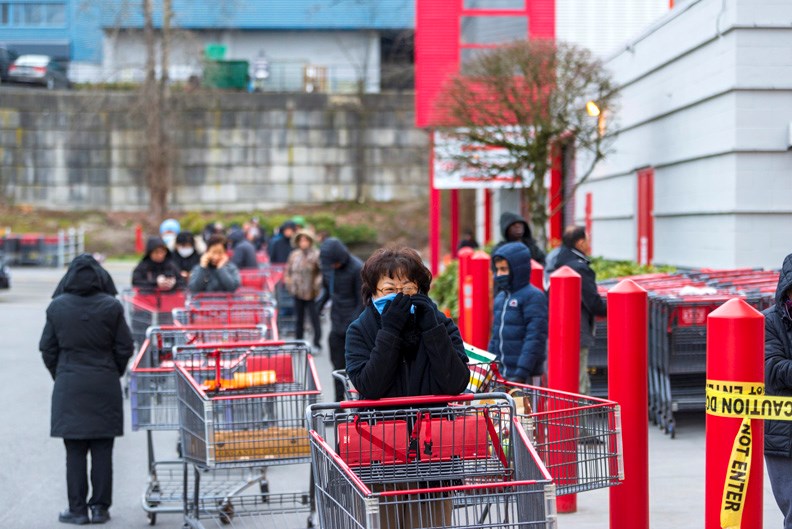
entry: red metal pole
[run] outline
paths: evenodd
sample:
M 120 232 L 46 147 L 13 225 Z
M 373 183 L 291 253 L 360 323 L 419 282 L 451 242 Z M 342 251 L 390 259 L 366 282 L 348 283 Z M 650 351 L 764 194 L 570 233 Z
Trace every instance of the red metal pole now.
M 608 389 L 609 399 L 618 402 L 621 407 L 622 435 L 624 451 L 624 483 L 610 489 L 610 529 L 649 529 L 648 434 L 648 395 L 647 378 L 648 368 L 647 345 L 648 327 L 647 292 L 631 280 L 623 280 L 607 293 L 608 311 L 607 319 L 608 337 Z
M 472 289 L 465 286 L 469 276 L 469 268 L 470 260 L 474 252 L 473 248 L 465 247 L 458 252 L 458 301 L 459 307 L 457 324 L 464 341 L 470 341 L 469 333 L 466 327 L 467 319 L 467 312 L 473 308 L 470 306 L 472 298 Z
M 569 267 L 563 266 L 550 276 L 549 324 L 548 343 L 548 386 L 553 389 L 575 393 L 579 392 L 580 338 L 581 291 L 581 276 Z M 554 456 L 551 473 L 555 479 L 565 478 L 574 478 L 576 474 L 576 441 L 562 442 Z M 557 511 L 563 513 L 576 512 L 576 495 L 572 494 L 557 497 Z M 549 439 L 561 439 L 570 437 L 563 433 L 569 431 L 571 426 L 555 425 L 548 432 Z
M 708 381 L 718 381 L 762 384 L 764 380 L 764 316 L 741 299 L 732 299 L 709 314 L 707 321 L 707 359 L 706 372 Z M 727 473 L 742 470 L 739 466 L 735 469 L 729 467 L 733 443 L 741 431 L 742 419 L 706 414 L 706 456 L 705 529 L 721 529 L 720 515 Z M 741 499 L 743 503 L 741 528 L 763 528 L 763 420 L 750 420 L 752 442 L 749 447 L 740 448 L 750 450 L 750 473 L 746 491 L 730 487 L 727 501 Z
M 543 281 L 544 275 L 544 269 L 541 264 L 531 258 L 531 272 L 530 283 L 537 288 L 544 291 Z
M 484 189 L 484 196 L 485 200 L 484 207 L 484 215 L 485 235 L 483 243 L 481 243 L 485 245 L 490 243 L 492 239 L 493 235 L 492 230 L 492 193 L 490 189 Z
M 430 265 L 431 271 L 433 275 L 439 274 L 440 252 L 440 222 L 441 200 L 440 191 L 434 187 L 434 133 L 430 134 L 429 157 L 429 167 L 430 223 L 429 230 L 430 252 L 431 256 Z
M 471 328 L 470 343 L 476 347 L 486 349 L 488 345 L 492 320 L 491 286 L 492 282 L 489 253 L 481 251 L 476 251 L 471 258 L 469 266 L 471 278 L 472 298 L 472 308 L 471 317 L 464 322 Z
M 459 190 L 453 188 L 450 192 L 450 220 L 451 224 L 450 229 L 450 252 L 453 258 L 456 258 L 457 254 L 457 249 L 459 242 Z
M 592 237 L 592 222 L 593 196 L 591 192 L 587 192 L 585 196 L 585 228 L 588 239 L 589 247 L 589 253 L 591 253 L 593 248 Z
M 135 225 L 135 252 L 138 254 L 143 254 L 144 250 L 142 227 L 139 223 Z

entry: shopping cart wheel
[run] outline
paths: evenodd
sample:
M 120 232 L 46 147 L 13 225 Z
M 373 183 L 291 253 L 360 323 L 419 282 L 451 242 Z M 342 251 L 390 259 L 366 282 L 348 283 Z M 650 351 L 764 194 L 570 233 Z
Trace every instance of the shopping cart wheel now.
M 234 508 L 232 503 L 229 500 L 228 502 L 221 504 L 219 511 L 219 520 L 222 525 L 230 525 L 234 516 Z
M 267 480 L 261 480 L 259 484 L 260 485 L 260 489 L 262 496 L 262 502 L 267 503 L 269 502 L 269 484 Z
M 147 513 L 148 521 L 148 525 L 152 526 L 156 525 L 157 516 L 155 512 L 151 512 Z

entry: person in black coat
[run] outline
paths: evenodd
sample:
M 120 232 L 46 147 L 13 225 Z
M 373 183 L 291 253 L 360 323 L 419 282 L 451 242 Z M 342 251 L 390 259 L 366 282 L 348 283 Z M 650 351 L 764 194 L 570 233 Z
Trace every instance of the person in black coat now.
M 515 213 L 505 212 L 500 216 L 500 227 L 503 240 L 496 245 L 493 252 L 508 242 L 521 242 L 527 246 L 531 252 L 532 258 L 543 266 L 545 266 L 545 253 L 534 239 L 529 225 L 524 218 Z
M 765 394 L 775 396 L 792 397 L 792 253 L 784 259 L 775 295 L 775 304 L 763 312 L 765 319 Z M 764 452 L 766 465 L 775 499 L 784 517 L 784 529 L 792 529 L 792 421 L 766 420 L 764 426 Z
M 149 291 L 157 290 L 162 291 L 167 291 L 186 288 L 186 281 L 181 275 L 179 268 L 174 262 L 171 254 L 162 238 L 158 237 L 150 237 L 147 241 L 146 252 L 143 258 L 133 271 L 132 278 L 132 286 Z
M 46 322 L 39 345 L 44 363 L 54 380 L 51 414 L 51 436 L 63 438 L 66 449 L 67 484 L 69 508 L 59 515 L 60 522 L 73 524 L 104 523 L 110 518 L 108 510 L 112 503 L 112 451 L 115 437 L 123 435 L 123 403 L 120 381 L 133 350 L 133 341 L 120 303 L 115 299 L 116 289 L 109 275 L 92 256 L 85 254 L 75 258 L 57 288 L 46 312 Z M 88 499 L 87 455 L 91 452 L 91 478 L 92 496 Z M 91 519 L 87 516 L 90 507 Z
M 320 312 L 329 299 L 332 304 L 330 311 L 331 327 L 328 337 L 328 345 L 330 352 L 330 357 L 335 370 L 345 369 L 345 346 L 347 329 L 352 321 L 357 318 L 363 309 L 363 301 L 361 295 L 361 274 L 362 264 L 361 260 L 351 254 L 345 245 L 336 238 L 331 237 L 324 240 L 320 247 L 320 262 L 324 292 L 317 301 L 317 307 Z M 337 401 L 343 400 L 344 388 L 342 383 L 335 381 L 335 393 Z
M 243 230 L 239 227 L 232 229 L 228 237 L 229 242 L 233 251 L 231 261 L 239 269 L 258 269 L 259 267 L 256 255 L 256 248 L 247 240 Z
M 176 246 L 175 253 L 172 255 L 173 261 L 179 269 L 181 277 L 183 277 L 185 281 L 189 281 L 189 276 L 192 269 L 200 263 L 201 253 L 197 252 L 194 234 L 188 231 L 181 231 L 176 238 Z
M 291 239 L 297 229 L 297 225 L 292 221 L 287 221 L 279 228 L 279 234 L 270 240 L 268 248 L 268 253 L 271 264 L 281 264 L 286 263 L 293 248 L 291 244 Z
M 607 307 L 605 302 L 598 292 L 595 272 L 590 266 L 588 237 L 583 226 L 570 226 L 565 229 L 562 238 L 562 245 L 555 256 L 553 267 L 548 274 L 564 266 L 568 266 L 581 276 L 581 289 L 580 354 L 580 373 L 579 390 L 581 394 L 588 394 L 590 390 L 590 378 L 588 372 L 588 352 L 595 342 L 595 316 L 607 316 Z
M 415 250 L 403 247 L 380 249 L 367 260 L 362 271 L 362 292 L 367 308 L 348 328 L 346 340 L 346 370 L 351 382 L 363 398 L 370 399 L 424 395 L 455 395 L 463 392 L 469 383 L 470 375 L 461 335 L 455 324 L 440 311 L 427 295 L 432 277 Z

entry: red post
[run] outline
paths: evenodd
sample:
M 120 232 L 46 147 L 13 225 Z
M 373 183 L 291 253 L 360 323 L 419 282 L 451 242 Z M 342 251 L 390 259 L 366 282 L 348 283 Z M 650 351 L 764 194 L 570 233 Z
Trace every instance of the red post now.
M 553 389 L 576 393 L 579 389 L 580 344 L 581 276 L 567 266 L 563 266 L 550 276 L 549 324 L 548 343 L 548 386 Z M 552 474 L 555 479 L 573 478 L 576 474 L 575 440 L 559 448 L 559 452 L 555 455 Z M 557 497 L 557 510 L 561 513 L 569 513 L 576 512 L 576 494 Z M 561 439 L 570 437 L 563 432 L 570 430 L 562 425 L 556 425 L 548 433 L 549 439 Z
M 489 189 L 484 189 L 484 227 L 485 225 L 484 232 L 485 234 L 483 244 L 485 245 L 490 243 L 493 237 L 492 228 L 492 191 Z
M 455 259 L 457 255 L 457 249 L 459 242 L 459 190 L 453 188 L 450 192 L 450 196 L 449 200 L 450 204 L 450 253 Z
M 469 268 L 470 260 L 474 252 L 473 248 L 465 247 L 458 252 L 458 297 L 459 311 L 457 323 L 464 341 L 470 341 L 469 332 L 466 327 L 468 311 L 472 310 L 472 288 L 466 288 L 465 286 L 469 276 Z
M 476 347 L 487 349 L 492 321 L 492 314 L 491 291 L 492 279 L 490 267 L 490 256 L 486 252 L 476 251 L 470 259 L 469 269 L 470 273 L 470 284 L 472 291 L 472 304 L 471 317 L 465 321 L 471 330 L 470 343 Z
M 530 283 L 534 286 L 544 292 L 543 280 L 544 282 L 544 269 L 541 264 L 531 258 L 531 272 Z
M 647 343 L 648 329 L 647 292 L 631 280 L 623 280 L 607 293 L 608 308 L 607 322 L 608 334 L 608 387 L 609 399 L 617 402 L 621 405 L 622 436 L 624 451 L 624 481 L 621 485 L 610 489 L 610 529 L 649 529 L 648 430 L 648 395 L 647 378 L 648 368 Z
M 434 276 L 439 273 L 440 253 L 440 226 L 441 198 L 440 191 L 434 187 L 434 134 L 430 134 L 429 157 L 429 186 L 430 216 L 429 237 L 431 258 L 430 263 L 431 272 Z
M 144 251 L 144 247 L 142 230 L 142 226 L 139 223 L 135 225 L 135 252 L 138 254 L 142 254 Z
M 709 314 L 707 321 L 707 355 L 706 374 L 708 381 L 715 381 L 760 384 L 764 382 L 764 316 L 741 299 L 732 299 Z M 725 485 L 734 441 L 742 431 L 742 418 L 724 417 L 706 414 L 706 456 L 705 529 L 721 529 L 720 517 Z M 731 495 L 727 500 L 742 499 L 743 507 L 740 528 L 763 528 L 763 420 L 750 420 L 752 442 L 749 446 L 741 445 L 740 450 L 750 450 L 750 473 L 746 490 L 730 489 Z M 743 466 L 736 470 L 745 470 Z
M 591 253 L 593 248 L 592 237 L 592 231 L 593 224 L 592 220 L 593 202 L 593 196 L 591 192 L 587 192 L 585 196 L 585 228 L 588 239 L 589 247 L 589 253 Z

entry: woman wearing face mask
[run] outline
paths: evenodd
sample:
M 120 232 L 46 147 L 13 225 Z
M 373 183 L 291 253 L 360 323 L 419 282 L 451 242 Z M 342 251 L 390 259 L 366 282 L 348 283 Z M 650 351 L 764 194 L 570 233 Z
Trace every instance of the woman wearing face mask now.
M 422 395 L 455 395 L 464 391 L 469 381 L 470 375 L 462 340 L 457 326 L 439 310 L 427 295 L 433 277 L 414 249 L 404 247 L 378 249 L 365 263 L 362 270 L 362 295 L 367 308 L 349 327 L 346 338 L 346 369 L 351 381 L 362 397 L 369 399 Z
M 161 237 L 170 251 L 174 251 L 177 237 L 181 230 L 179 221 L 170 217 L 162 222 L 159 229 Z
M 191 292 L 234 292 L 240 285 L 240 276 L 238 268 L 230 261 L 226 251 L 227 239 L 221 235 L 214 235 L 207 241 L 207 250 L 201 257 L 199 263 L 192 269 L 188 285 Z
M 181 276 L 188 280 L 191 270 L 200 263 L 201 255 L 195 248 L 195 239 L 192 233 L 188 231 L 183 231 L 178 234 L 175 241 L 176 249 L 173 258 L 175 264 L 179 267 Z

